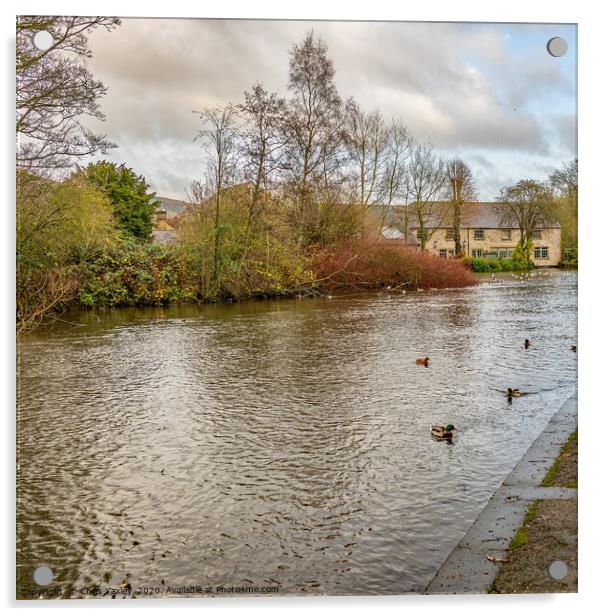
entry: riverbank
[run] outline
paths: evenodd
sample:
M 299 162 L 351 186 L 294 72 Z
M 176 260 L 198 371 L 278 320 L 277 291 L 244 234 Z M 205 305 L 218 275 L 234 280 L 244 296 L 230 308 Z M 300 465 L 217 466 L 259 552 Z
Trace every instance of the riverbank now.
M 313 247 L 289 246 L 280 253 L 272 252 L 269 261 L 264 261 L 257 256 L 231 258 L 216 271 L 211 260 L 198 247 L 182 242 L 167 246 L 131 240 L 122 240 L 107 248 L 61 266 L 54 266 L 47 269 L 19 270 L 17 277 L 17 333 L 31 331 L 44 322 L 67 310 L 128 307 L 162 306 L 187 303 L 213 303 L 242 301 L 258 299 L 330 295 L 336 293 L 385 289 L 398 291 L 468 287 L 477 284 L 477 279 L 462 263 L 408 248 L 404 245 L 381 239 L 362 238 L 330 246 Z
M 518 530 L 510 545 L 507 562 L 503 564 L 490 590 L 495 593 L 522 593 L 577 592 L 577 571 L 578 513 L 576 494 L 574 498 L 563 500 L 537 500 L 530 505 L 522 525 Z M 549 487 L 577 488 L 578 443 L 576 430 L 562 448 L 559 456 L 550 468 L 541 485 Z M 566 576 L 561 564 L 555 579 L 549 569 L 551 562 L 566 564 Z
M 576 456 L 565 456 L 561 463 L 557 461 L 571 435 L 575 432 L 577 424 L 577 394 L 573 394 L 561 407 L 492 497 L 464 537 L 453 550 L 425 590 L 425 594 L 451 594 L 500 592 L 571 592 L 573 583 L 576 591 L 576 487 L 564 487 L 570 484 L 571 465 L 576 470 Z M 569 571 L 564 581 L 554 581 L 549 577 L 548 567 L 556 559 L 567 563 Z M 567 531 L 570 538 L 574 527 L 574 548 L 569 555 L 560 540 L 553 544 L 561 550 L 552 550 L 550 542 Z M 533 579 L 528 573 L 536 568 L 540 586 L 530 583 Z M 508 548 L 515 547 L 514 557 L 527 544 L 521 555 L 524 560 L 513 559 Z M 525 523 L 531 527 L 532 532 L 525 536 L 519 532 Z M 540 542 L 540 550 L 533 549 L 536 541 Z M 516 570 L 522 572 L 516 578 Z

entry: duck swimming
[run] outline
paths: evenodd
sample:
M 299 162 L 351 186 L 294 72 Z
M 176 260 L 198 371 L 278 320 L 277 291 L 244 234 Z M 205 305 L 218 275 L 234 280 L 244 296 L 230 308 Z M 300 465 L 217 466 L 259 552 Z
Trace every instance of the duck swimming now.
M 522 392 L 518 389 L 516 389 L 508 388 L 506 394 L 509 402 L 511 402 L 513 397 L 518 397 L 522 395 Z
M 451 440 L 453 436 L 453 431 L 459 431 L 453 424 L 449 424 L 446 426 L 441 426 L 431 425 L 430 429 L 432 436 L 441 439 Z
M 529 339 L 525 339 L 524 344 L 524 348 L 527 349 L 529 348 L 530 344 L 530 343 Z
M 416 359 L 416 364 L 419 365 L 423 365 L 426 367 L 428 367 L 429 361 L 429 357 L 424 357 L 426 358 L 422 358 Z

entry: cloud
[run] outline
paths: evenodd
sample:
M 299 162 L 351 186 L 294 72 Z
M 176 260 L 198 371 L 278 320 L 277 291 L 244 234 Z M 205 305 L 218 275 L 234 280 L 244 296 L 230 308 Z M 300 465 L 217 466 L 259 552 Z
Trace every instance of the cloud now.
M 552 125 L 556 132 L 558 142 L 558 146 L 560 150 L 572 151 L 576 153 L 577 149 L 577 118 L 575 114 L 558 114 L 553 117 L 552 121 Z
M 157 191 L 182 196 L 184 186 L 198 176 L 201 164 L 200 149 L 192 142 L 199 125 L 192 110 L 241 100 L 243 92 L 258 81 L 283 95 L 287 92 L 288 50 L 312 27 L 327 43 L 336 68 L 336 82 L 342 97 L 353 96 L 364 108 L 379 108 L 385 117 L 400 118 L 417 138 L 431 141 L 436 148 L 466 157 L 477 155 L 497 166 L 512 153 L 522 156 L 556 157 L 553 166 L 574 156 L 574 99 L 576 92 L 569 61 L 553 63 L 544 51 L 550 26 L 489 24 L 270 21 L 246 20 L 125 19 L 121 28 L 111 33 L 96 31 L 91 37 L 92 56 L 90 70 L 110 88 L 101 105 L 108 119 L 99 129 L 121 145 L 110 157 L 125 162 L 151 179 Z

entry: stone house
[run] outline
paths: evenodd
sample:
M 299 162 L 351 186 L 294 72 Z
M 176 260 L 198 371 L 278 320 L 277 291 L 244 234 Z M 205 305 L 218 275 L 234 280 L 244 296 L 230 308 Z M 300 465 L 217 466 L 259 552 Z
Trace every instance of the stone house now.
M 162 221 L 163 221 L 167 222 L 168 218 L 167 210 L 166 209 L 156 208 L 154 214 L 154 223 L 155 225 Z
M 519 227 L 500 223 L 499 204 L 495 202 L 468 202 L 461 205 L 460 232 L 463 253 L 467 256 L 476 257 L 494 257 L 509 258 L 520 238 Z M 559 223 L 551 223 L 536 230 L 532 236 L 533 247 L 531 258 L 535 265 L 541 267 L 557 266 L 561 259 L 561 231 Z M 453 258 L 455 254 L 454 234 L 450 223 L 438 221 L 431 226 L 428 221 L 425 225 L 428 237 L 425 248 L 430 252 L 445 258 Z M 407 226 L 408 233 L 418 240 L 418 224 L 411 219 Z
M 154 222 L 152 234 L 153 240 L 157 243 L 166 245 L 175 243 L 176 239 L 176 231 L 174 227 L 177 226 L 179 218 L 189 204 L 182 200 L 165 197 L 156 197 L 154 217 Z

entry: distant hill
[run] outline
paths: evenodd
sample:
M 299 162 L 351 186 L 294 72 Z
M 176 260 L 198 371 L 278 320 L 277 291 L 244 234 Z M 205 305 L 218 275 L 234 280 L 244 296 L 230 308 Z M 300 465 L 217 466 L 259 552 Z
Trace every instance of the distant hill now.
M 186 207 L 191 204 L 179 199 L 170 198 L 166 197 L 156 196 L 156 200 L 160 202 L 160 204 L 157 204 L 157 209 L 163 209 L 167 211 L 168 217 L 172 217 L 181 214 Z

